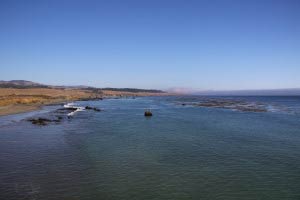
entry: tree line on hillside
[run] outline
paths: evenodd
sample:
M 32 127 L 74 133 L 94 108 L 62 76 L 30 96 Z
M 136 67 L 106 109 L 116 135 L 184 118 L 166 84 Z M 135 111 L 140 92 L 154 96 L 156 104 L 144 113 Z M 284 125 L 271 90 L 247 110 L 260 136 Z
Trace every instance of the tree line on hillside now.
M 67 87 L 59 86 L 61 87 L 56 86 L 42 85 L 23 85 L 8 83 L 1 83 L 0 86 L 0 88 L 5 88 L 24 89 L 43 88 L 47 88 L 52 89 L 50 88 L 57 89 L 65 89 L 69 88 L 76 89 L 81 89 L 90 90 L 97 93 L 102 93 L 100 92 L 104 90 L 107 91 L 126 92 L 139 93 L 143 92 L 154 93 L 164 93 L 164 91 L 152 89 L 146 89 L 128 88 L 103 88 L 85 87 L 87 88 L 81 87 L 78 88 L 74 87 Z
M 142 92 L 157 93 L 164 93 L 164 91 L 152 89 L 145 89 L 129 88 L 101 88 L 101 90 L 117 91 L 124 92 L 131 92 L 135 93 Z
M 0 84 L 0 88 L 11 88 L 20 89 L 24 89 L 39 88 L 50 88 L 49 86 L 45 85 L 18 85 L 14 84 L 4 83 L 5 84 Z

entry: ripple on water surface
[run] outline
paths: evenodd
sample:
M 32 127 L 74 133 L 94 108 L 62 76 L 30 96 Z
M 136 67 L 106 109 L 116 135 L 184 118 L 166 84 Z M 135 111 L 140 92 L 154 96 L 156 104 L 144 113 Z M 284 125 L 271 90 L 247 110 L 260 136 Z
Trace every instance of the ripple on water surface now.
M 300 197 L 300 131 L 300 120 L 298 116 L 282 112 L 269 113 L 243 112 L 205 107 L 179 106 L 177 97 L 148 97 L 146 98 L 107 100 L 87 102 L 75 102 L 77 106 L 89 106 L 101 108 L 101 112 L 88 111 L 75 113 L 72 118 L 59 123 L 46 126 L 35 126 L 21 119 L 12 125 L 1 127 L 0 142 L 0 199 L 281 199 L 296 199 Z M 273 104 L 286 106 L 290 108 L 300 104 L 299 100 L 282 99 L 261 99 L 254 99 L 269 105 Z M 153 110 L 153 118 L 143 117 L 143 110 L 149 108 Z M 1 123 L 9 118 L 0 118 Z

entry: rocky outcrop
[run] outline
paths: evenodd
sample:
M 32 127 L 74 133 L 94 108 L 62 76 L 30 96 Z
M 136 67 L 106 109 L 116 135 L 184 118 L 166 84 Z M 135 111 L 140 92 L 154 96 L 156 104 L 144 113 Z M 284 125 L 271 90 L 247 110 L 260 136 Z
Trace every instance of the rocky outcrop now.
M 252 102 L 248 102 L 236 100 L 224 99 L 210 99 L 197 103 L 193 104 L 193 105 L 202 107 L 206 107 L 219 108 L 235 110 L 245 112 L 266 112 L 268 111 L 264 105 L 258 103 Z
M 147 110 L 149 111 L 145 111 L 144 116 L 149 117 L 151 117 L 153 115 L 151 111 Z
M 73 106 L 75 107 L 65 105 L 63 108 L 60 108 L 48 113 L 46 117 L 39 117 L 27 119 L 27 121 L 31 122 L 32 124 L 37 125 L 43 126 L 51 124 L 56 124 L 62 122 L 62 120 L 67 119 L 71 119 L 73 116 L 75 112 L 80 111 L 86 110 L 90 110 L 94 111 L 99 112 L 102 110 L 96 107 L 84 106 L 86 107 L 81 107 Z
M 28 121 L 35 125 L 37 125 L 44 126 L 54 122 L 55 123 L 59 123 L 62 119 L 62 117 L 58 116 L 60 117 L 58 117 L 55 119 L 42 118 L 42 117 L 28 119 Z
M 100 112 L 101 110 L 101 109 L 94 107 L 86 106 L 85 109 L 88 110 L 93 110 L 97 112 Z

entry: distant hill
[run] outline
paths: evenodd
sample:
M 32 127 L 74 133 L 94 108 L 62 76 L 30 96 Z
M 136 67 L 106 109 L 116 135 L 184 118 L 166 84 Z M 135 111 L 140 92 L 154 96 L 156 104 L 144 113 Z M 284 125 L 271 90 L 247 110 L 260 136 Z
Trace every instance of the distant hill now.
M 31 81 L 21 80 L 2 81 L 0 79 L 0 88 L 46 88 L 50 86 L 48 86 L 43 84 L 37 83 Z
M 134 93 L 138 92 L 142 92 L 157 93 L 165 93 L 164 91 L 160 90 L 149 89 L 145 89 L 129 88 L 101 88 L 101 90 L 117 91 L 124 92 L 134 92 Z
M 30 81 L 23 80 L 19 80 L 3 81 L 0 80 L 0 88 L 16 88 L 20 89 L 31 88 L 45 88 L 64 89 L 66 88 L 71 89 L 81 89 L 90 90 L 94 92 L 99 92 L 102 90 L 106 91 L 125 92 L 129 92 L 138 93 L 142 92 L 155 93 L 164 93 L 164 91 L 151 89 L 147 89 L 127 88 L 99 88 L 87 86 L 80 85 L 78 86 L 55 86 L 42 84 Z

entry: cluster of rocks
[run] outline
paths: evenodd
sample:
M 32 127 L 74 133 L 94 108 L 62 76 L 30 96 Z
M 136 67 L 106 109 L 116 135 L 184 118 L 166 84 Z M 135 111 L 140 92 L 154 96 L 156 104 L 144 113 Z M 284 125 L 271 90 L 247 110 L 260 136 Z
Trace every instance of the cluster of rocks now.
M 58 117 L 56 119 L 42 118 L 44 117 L 32 118 L 28 119 L 28 121 L 35 125 L 39 125 L 44 126 L 49 124 L 50 123 L 57 123 L 62 122 L 60 121 L 64 118 L 60 116 L 56 116 Z
M 88 110 L 93 110 L 97 112 L 100 112 L 101 110 L 101 109 L 94 107 L 86 106 L 85 109 Z
M 54 112 L 61 114 L 68 114 L 77 110 L 79 108 L 71 107 L 66 107 L 58 109 Z
M 202 107 L 208 107 L 217 108 L 228 109 L 246 112 L 266 112 L 268 111 L 265 105 L 253 102 L 248 102 L 239 100 L 223 99 L 207 99 L 197 103 L 191 103 L 190 105 Z M 186 105 L 186 103 L 182 103 L 182 106 Z
M 60 108 L 50 113 L 49 114 L 47 117 L 42 117 L 30 118 L 26 120 L 32 123 L 32 124 L 37 125 L 43 126 L 48 125 L 52 123 L 54 123 L 56 124 L 61 122 L 62 120 L 71 118 L 70 117 L 69 114 L 78 110 L 78 107 L 63 107 L 65 108 Z M 95 107 L 85 106 L 87 107 L 83 107 L 87 110 L 92 110 L 98 112 L 102 111 L 101 110 L 101 109 Z

